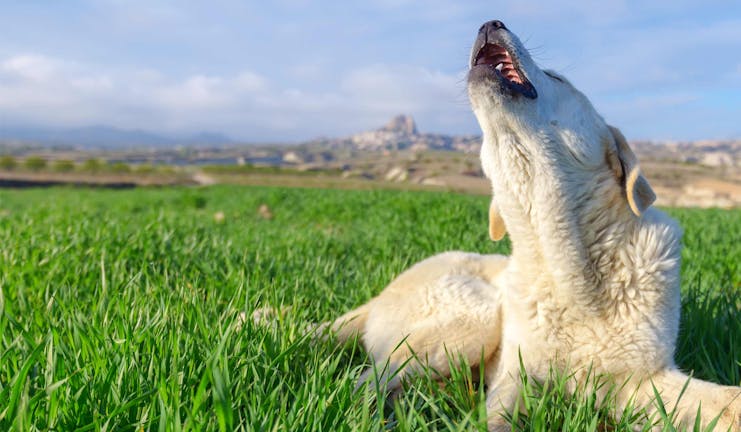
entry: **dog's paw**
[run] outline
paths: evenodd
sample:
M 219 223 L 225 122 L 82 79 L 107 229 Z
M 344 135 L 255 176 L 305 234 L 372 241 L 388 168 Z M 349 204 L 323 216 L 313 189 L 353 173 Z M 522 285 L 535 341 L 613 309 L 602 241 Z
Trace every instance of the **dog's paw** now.
M 254 310 L 250 318 L 248 318 L 246 312 L 241 312 L 237 317 L 235 321 L 235 328 L 238 330 L 242 328 L 249 319 L 250 319 L 254 325 L 264 327 L 275 326 L 279 318 L 284 315 L 290 308 L 287 306 L 283 306 L 279 308 L 275 308 L 270 306 L 266 306 Z
M 275 308 L 269 306 L 265 306 L 254 310 L 251 316 L 252 321 L 255 325 L 264 326 L 268 325 L 278 319 L 282 311 L 286 307 L 284 307 L 279 310 Z
M 725 431 L 729 430 L 733 432 L 737 432 L 741 431 L 741 387 L 725 387 L 722 391 L 722 398 L 723 410 L 718 419 L 715 430 Z
M 731 425 L 731 431 L 741 431 L 741 387 L 736 387 L 727 390 L 728 395 L 731 402 L 726 410 L 725 414 L 729 419 L 728 423 Z
M 513 430 L 512 425 L 502 418 L 493 420 L 490 418 L 487 425 L 487 432 L 509 432 Z

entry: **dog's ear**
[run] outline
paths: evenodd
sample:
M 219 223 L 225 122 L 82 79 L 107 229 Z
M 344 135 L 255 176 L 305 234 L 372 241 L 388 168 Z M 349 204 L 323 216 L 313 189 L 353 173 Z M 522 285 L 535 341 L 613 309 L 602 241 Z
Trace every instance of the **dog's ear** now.
M 498 241 L 502 239 L 506 233 L 506 227 L 502 218 L 500 214 L 496 203 L 494 199 L 491 200 L 489 211 L 489 235 L 492 241 Z
M 608 144 L 607 158 L 608 162 L 620 180 L 624 187 L 628 203 L 631 209 L 635 215 L 639 216 L 655 201 L 656 196 L 650 185 L 641 172 L 637 158 L 629 146 L 625 138 L 619 129 L 608 125 L 614 141 L 614 146 Z

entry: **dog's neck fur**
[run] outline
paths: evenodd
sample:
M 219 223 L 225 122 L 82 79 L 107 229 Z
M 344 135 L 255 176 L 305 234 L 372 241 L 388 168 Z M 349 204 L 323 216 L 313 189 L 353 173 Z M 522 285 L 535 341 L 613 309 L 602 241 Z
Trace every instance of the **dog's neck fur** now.
M 501 128 L 486 134 L 482 151 L 482 161 L 490 161 L 485 170 L 492 180 L 493 193 L 510 235 L 513 247 L 511 274 L 524 289 L 537 285 L 548 284 L 557 303 L 581 306 L 574 312 L 600 314 L 607 310 L 621 310 L 612 304 L 637 290 L 654 291 L 678 291 L 679 247 L 679 231 L 669 218 L 652 209 L 642 219 L 631 213 L 617 179 L 606 165 L 594 170 L 575 169 L 568 172 L 568 165 L 553 162 L 563 160 L 557 151 L 567 151 L 562 144 L 531 151 L 519 141 L 518 135 Z M 666 231 L 670 235 L 655 235 L 656 230 Z M 630 266 L 619 266 L 626 260 L 633 261 Z M 543 271 L 533 275 L 532 268 L 539 268 Z M 630 268 L 633 274 L 625 274 L 624 268 Z M 531 269 L 523 273 L 518 269 Z

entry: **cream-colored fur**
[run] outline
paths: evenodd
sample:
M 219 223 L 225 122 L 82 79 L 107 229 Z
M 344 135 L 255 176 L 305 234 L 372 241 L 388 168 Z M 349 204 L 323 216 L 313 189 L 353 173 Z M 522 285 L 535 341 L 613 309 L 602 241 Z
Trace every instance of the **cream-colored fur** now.
M 499 240 L 508 232 L 514 249 L 510 258 L 449 251 L 413 265 L 371 301 L 328 324 L 343 341 L 357 334 L 380 370 L 384 370 L 390 389 L 398 389 L 402 378 L 421 364 L 448 374 L 448 353 L 461 354 L 475 367 L 484 358 L 490 430 L 510 430 L 501 414 L 514 408 L 520 392 L 520 358 L 532 379 L 545 380 L 551 367 L 574 373 L 577 386 L 589 371 L 612 378 L 619 389 L 617 413 L 629 402 L 655 413 L 654 385 L 668 410 L 676 406 L 678 423 L 691 427 L 700 406 L 703 426 L 719 415 L 718 430 L 740 429 L 741 388 L 722 386 L 690 378 L 678 370 L 673 360 L 679 320 L 680 227 L 661 211 L 649 207 L 655 197 L 624 137 L 600 117 L 587 99 L 560 75 L 538 68 L 517 38 L 505 28 L 489 29 L 486 37 L 505 46 L 518 62 L 521 73 L 533 84 L 538 96 L 532 99 L 508 91 L 498 83 L 494 74 L 473 65 L 468 86 L 471 103 L 484 135 L 481 157 L 484 172 L 491 181 L 493 194 L 489 218 L 491 239 Z M 371 375 L 371 368 L 361 378 L 361 383 Z M 419 360 L 408 361 L 413 351 Z
M 559 74 L 538 68 L 515 35 L 505 29 L 488 27 L 485 39 L 506 47 L 538 94 L 537 98 L 526 98 L 498 85 L 497 77 L 482 66 L 472 66 L 468 86 L 471 103 L 484 135 L 481 156 L 483 169 L 492 184 L 493 198 L 489 223 L 504 223 L 514 246 L 511 259 L 499 280 L 498 290 L 502 293 L 502 316 L 501 357 L 496 367 L 487 367 L 492 430 L 503 424 L 495 412 L 512 408 L 518 394 L 519 354 L 528 373 L 537 379 L 545 379 L 550 365 L 579 371 L 593 367 L 594 372 L 610 375 L 617 384 L 627 382 L 617 399 L 624 405 L 632 398 L 650 411 L 655 410 L 653 386 L 660 392 L 665 407 L 677 407 L 678 422 L 685 427 L 694 424 L 698 408 L 702 407 L 701 425 L 706 425 L 719 414 L 718 430 L 741 428 L 741 390 L 692 379 L 678 371 L 673 360 L 679 320 L 680 227 L 664 213 L 649 207 L 655 197 L 624 137 L 618 130 L 607 125 L 584 96 Z M 505 227 L 494 227 L 489 233 L 498 233 Z
M 428 366 L 445 375 L 449 374 L 449 355 L 463 355 L 471 365 L 477 366 L 482 358 L 489 360 L 495 359 L 498 351 L 502 325 L 501 318 L 501 295 L 497 281 L 508 262 L 507 257 L 496 255 L 488 256 L 462 252 L 446 252 L 421 261 L 401 274 L 377 296 L 362 306 L 345 314 L 330 324 L 342 342 L 357 334 L 361 335 L 363 344 L 376 364 L 362 375 L 359 385 L 369 378 L 374 369 L 381 371 L 388 378 L 388 390 L 397 390 L 404 376 L 421 365 Z M 417 359 L 408 361 L 413 353 Z

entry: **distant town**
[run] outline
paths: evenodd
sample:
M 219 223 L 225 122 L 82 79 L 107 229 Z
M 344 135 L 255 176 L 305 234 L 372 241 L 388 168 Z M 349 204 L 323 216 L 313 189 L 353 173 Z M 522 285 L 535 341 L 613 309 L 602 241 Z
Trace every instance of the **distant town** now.
M 155 184 L 209 184 L 225 182 L 327 187 L 444 189 L 472 193 L 489 193 L 477 159 L 482 139 L 476 135 L 456 136 L 420 132 L 412 116 L 399 114 L 380 128 L 345 137 L 316 139 L 298 144 L 244 144 L 233 142 L 220 134 L 203 134 L 179 139 L 166 139 L 153 134 L 100 127 L 70 131 L 45 132 L 0 130 L 0 185 L 11 186 L 57 184 L 79 184 L 133 186 Z M 659 204 L 673 206 L 724 207 L 741 207 L 741 140 L 707 140 L 694 142 L 636 141 L 631 143 L 659 197 Z

